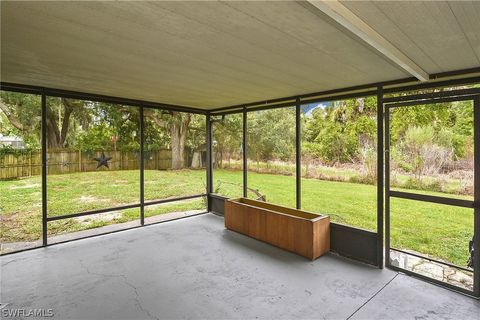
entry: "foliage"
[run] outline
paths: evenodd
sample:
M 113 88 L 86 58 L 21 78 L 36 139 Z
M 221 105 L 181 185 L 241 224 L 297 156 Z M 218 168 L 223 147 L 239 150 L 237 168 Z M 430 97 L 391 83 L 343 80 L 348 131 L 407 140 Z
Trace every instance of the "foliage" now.
M 190 120 L 187 133 L 186 140 L 186 145 L 187 149 L 192 151 L 201 149 L 206 150 L 206 139 L 205 141 L 206 136 L 205 131 L 206 133 L 206 120 L 203 115 L 195 114 L 190 114 Z
M 398 108 L 393 111 L 391 117 L 391 129 L 390 127 L 392 145 L 396 145 L 405 135 L 407 131 L 413 126 L 423 128 L 429 126 L 433 129 L 433 134 L 436 138 L 439 145 L 448 148 L 453 148 L 454 154 L 456 158 L 462 158 L 468 153 L 467 146 L 469 138 L 473 137 L 473 108 L 471 102 L 467 101 L 459 101 L 461 102 L 442 103 L 431 105 L 422 105 L 411 107 Z
M 22 137 L 27 149 L 38 149 L 40 146 L 40 130 L 41 116 L 40 97 L 36 95 L 27 94 L 12 92 L 0 91 L 0 134 L 6 136 L 15 136 Z
M 111 137 L 115 134 L 107 126 L 103 125 L 95 126 L 89 130 L 80 132 L 77 136 L 73 147 L 79 150 L 91 153 L 98 150 L 104 150 L 115 149 L 112 146 Z
M 30 154 L 30 153 L 35 150 L 26 148 L 24 149 L 16 149 L 9 145 L 0 145 L 0 158 L 1 158 L 6 155 L 22 156 Z
M 214 165 L 217 167 L 223 167 L 223 158 L 232 159 L 239 158 L 242 151 L 242 132 L 243 118 L 242 114 L 234 114 L 221 117 L 214 117 L 212 125 L 214 160 Z
M 377 149 L 375 143 L 376 141 L 372 139 L 367 136 L 361 137 L 360 135 L 359 158 L 360 161 L 363 165 L 363 170 L 361 179 L 362 183 L 375 184 L 377 179 Z
M 453 146 L 452 133 L 445 129 L 441 129 L 437 135 L 432 125 L 422 126 L 414 126 L 408 127 L 402 140 L 398 143 L 395 155 L 397 161 L 404 170 L 408 172 L 412 172 L 418 181 L 425 175 L 429 174 L 431 175 L 439 173 L 444 164 L 453 159 Z
M 473 166 L 473 109 L 469 101 L 454 102 L 392 109 L 390 123 L 390 151 L 392 172 L 396 174 L 410 174 L 417 180 L 453 171 L 459 166 L 464 171 Z M 354 165 L 357 171 L 354 175 L 342 179 L 374 184 L 376 180 L 376 164 L 377 102 L 375 96 L 334 102 L 315 108 L 311 114 L 302 114 L 302 134 L 301 138 L 302 160 L 307 176 L 332 179 L 316 171 L 317 167 L 324 165 L 338 167 Z M 140 127 L 139 108 L 121 105 L 79 100 L 47 97 L 47 140 L 49 148 L 69 148 L 92 153 L 101 150 L 139 151 Z M 291 174 L 294 170 L 287 165 L 295 162 L 295 111 L 293 107 L 249 112 L 247 120 L 247 151 L 250 167 L 254 161 L 257 171 Z M 146 152 L 164 149 L 172 149 L 172 168 L 184 168 L 186 159 L 192 159 L 194 151 L 205 151 L 205 117 L 200 115 L 145 108 L 144 130 Z M 20 136 L 25 142 L 27 150 L 19 151 L 2 147 L 1 153 L 19 154 L 40 148 L 40 98 L 36 95 L 5 92 L 1 91 L 0 134 Z M 213 137 L 214 165 L 218 167 L 231 167 L 231 161 L 241 160 L 242 153 L 242 114 L 234 114 L 221 117 L 213 117 Z M 424 188 L 431 182 L 422 183 L 418 181 L 409 185 Z M 464 193 L 468 193 L 470 186 L 466 184 Z M 405 178 L 399 185 L 408 185 Z M 398 183 L 393 176 L 392 183 Z
M 304 157 L 327 164 L 352 163 L 365 163 L 365 172 L 372 172 L 370 151 L 365 149 L 366 143 L 376 145 L 376 97 L 367 97 L 334 102 L 327 106 L 314 109 L 311 115 L 302 115 L 302 153 Z M 116 148 L 124 151 L 139 150 L 139 108 L 97 102 L 47 97 L 49 123 L 53 123 L 48 137 L 49 147 L 73 148 L 85 151 L 92 151 Z M 420 151 L 418 143 L 424 144 L 435 136 L 435 145 L 452 151 L 456 160 L 472 156 L 473 146 L 473 110 L 467 101 L 424 106 L 399 108 L 392 112 L 390 133 L 393 153 L 399 154 L 406 150 L 417 153 L 417 158 L 412 164 L 408 158 L 400 159 L 399 166 L 418 175 L 421 166 L 418 157 Z M 293 161 L 295 153 L 295 113 L 293 108 L 281 108 L 248 113 L 248 157 L 257 162 L 274 160 Z M 204 134 L 205 124 L 204 117 L 184 113 L 145 109 L 145 150 L 155 150 L 172 147 L 172 142 L 181 138 L 184 150 L 196 150 L 204 148 L 205 138 Z M 21 136 L 29 149 L 38 148 L 40 144 L 40 98 L 36 95 L 7 92 L 1 91 L 2 111 L 0 117 L 0 134 Z M 224 158 L 240 157 L 242 141 L 241 130 L 242 122 L 241 113 L 214 120 L 214 147 L 217 153 L 216 160 L 221 165 Z M 430 127 L 423 138 L 420 129 Z M 111 137 L 118 137 L 118 141 L 113 142 Z M 399 150 L 393 150 L 398 143 Z M 407 144 L 402 142 L 405 137 Z
M 205 129 L 206 131 L 205 116 L 180 112 L 173 112 L 164 110 L 148 109 L 143 110 L 145 115 L 144 120 L 145 150 L 149 151 L 153 151 L 167 148 L 172 150 L 172 167 L 176 169 L 186 167 L 184 163 L 185 159 L 185 152 L 189 152 L 191 156 L 193 151 L 205 149 Z
M 247 154 L 249 158 L 257 162 L 262 161 L 268 161 L 277 159 L 283 161 L 293 161 L 295 157 L 295 108 L 280 108 L 268 110 L 248 113 L 247 128 Z
M 140 151 L 140 113 L 138 107 L 83 100 L 47 97 L 46 113 L 47 119 L 47 144 L 49 149 L 72 149 L 90 152 L 115 149 L 121 151 Z M 189 151 L 205 149 L 205 117 L 200 115 L 193 115 L 185 113 L 156 110 L 145 108 L 145 150 L 150 151 L 172 148 L 172 144 L 180 146 L 177 157 L 182 159 L 179 162 L 183 168 L 184 151 Z M 40 148 L 41 110 L 40 96 L 36 95 L 1 91 L 0 128 L 0 134 L 16 136 L 22 138 L 28 150 Z M 2 153 L 21 153 L 21 151 L 14 151 L 4 147 Z
M 323 163 L 330 164 L 360 161 L 361 153 L 361 139 L 375 141 L 376 131 L 376 99 L 371 97 L 366 98 L 335 102 L 331 105 L 324 108 L 316 108 L 310 117 L 305 117 L 304 153 L 310 156 L 320 159 Z

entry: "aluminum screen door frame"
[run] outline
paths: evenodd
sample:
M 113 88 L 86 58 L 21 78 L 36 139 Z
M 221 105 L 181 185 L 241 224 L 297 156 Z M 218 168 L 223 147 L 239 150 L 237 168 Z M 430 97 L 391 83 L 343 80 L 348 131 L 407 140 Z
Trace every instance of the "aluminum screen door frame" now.
M 390 103 L 384 104 L 385 110 L 384 116 L 385 122 L 385 266 L 396 271 L 402 272 L 466 294 L 480 297 L 480 261 L 479 257 L 480 241 L 480 94 L 476 93 L 472 94 L 472 90 L 467 89 L 452 91 L 452 96 L 443 92 L 420 95 L 412 95 L 410 101 L 408 96 L 403 96 L 387 99 Z M 472 201 L 445 197 L 431 196 L 406 192 L 394 191 L 390 189 L 390 110 L 395 108 L 406 107 L 410 107 L 418 105 L 430 105 L 445 102 L 454 102 L 457 101 L 472 101 L 474 110 L 474 200 Z M 458 207 L 472 208 L 474 216 L 474 243 L 475 253 L 473 267 L 474 280 L 472 291 L 438 280 L 428 277 L 406 269 L 392 265 L 390 259 L 390 250 L 402 251 L 391 247 L 390 242 L 390 199 L 392 197 L 433 203 Z M 445 265 L 451 265 L 425 256 L 417 255 L 427 260 L 439 262 Z M 462 267 L 456 266 L 454 267 L 462 269 Z

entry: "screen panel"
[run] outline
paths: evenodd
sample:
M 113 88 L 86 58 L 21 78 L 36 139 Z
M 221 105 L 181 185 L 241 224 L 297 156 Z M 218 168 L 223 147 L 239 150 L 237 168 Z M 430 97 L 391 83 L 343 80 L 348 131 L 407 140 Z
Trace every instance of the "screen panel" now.
M 0 215 L 1 219 L 0 230 L 1 246 L 0 253 L 6 253 L 42 246 L 42 203 L 41 176 L 42 172 L 41 153 L 41 99 L 39 95 L 0 91 L 0 96 L 2 107 L 0 111 Z
M 140 203 L 140 117 L 139 108 L 130 106 L 64 98 L 47 97 L 46 111 L 47 123 L 47 217 L 53 217 L 118 207 Z M 105 218 L 103 222 L 97 220 L 95 225 L 113 224 L 119 221 L 139 219 L 139 215 L 131 216 L 128 211 L 120 211 L 122 216 L 112 219 L 104 213 L 90 219 Z M 84 224 L 74 223 L 76 218 L 64 222 L 75 227 L 67 227 L 65 231 L 75 232 L 85 228 Z M 52 222 L 48 224 L 54 226 L 61 222 Z
M 153 224 L 165 221 L 182 218 L 199 214 L 207 212 L 207 201 L 206 196 L 204 197 L 178 201 L 174 201 L 166 203 L 154 205 L 150 205 L 145 207 L 145 225 Z
M 181 112 L 144 108 L 144 155 L 145 167 L 144 176 L 145 204 L 166 200 L 204 194 L 206 194 L 206 116 Z M 159 215 L 184 210 L 191 211 L 199 207 L 197 199 L 190 199 L 183 202 L 179 202 L 156 204 L 145 208 L 145 216 Z
M 390 184 L 391 190 L 453 198 L 473 200 L 474 190 L 474 168 L 473 101 L 470 100 L 393 108 L 390 111 Z
M 233 114 L 229 115 L 212 117 L 212 141 L 213 181 L 213 193 L 230 198 L 237 198 L 243 196 L 243 154 L 242 150 L 243 118 L 243 114 Z
M 302 128 L 301 144 L 302 156 L 302 209 L 331 216 L 331 221 L 376 232 L 377 228 L 377 104 L 376 97 L 366 97 L 354 99 L 305 105 L 301 106 Z
M 295 161 L 296 150 L 295 139 L 295 107 L 289 107 L 287 108 L 279 108 L 261 111 L 256 111 L 248 112 L 247 117 L 247 137 L 248 195 L 250 198 L 263 199 L 272 203 L 289 207 L 296 207 L 296 187 L 295 174 L 296 170 Z
M 392 249 L 390 253 L 390 263 L 395 266 L 444 282 L 473 291 L 473 268 L 469 266 L 470 252 L 470 242 L 473 238 L 473 225 L 474 214 L 473 209 L 450 206 L 440 204 L 396 198 L 390 198 L 390 244 L 391 248 L 399 249 L 405 252 L 399 252 Z M 431 261 L 426 258 L 431 258 L 440 262 Z M 424 258 L 415 255 L 425 256 Z

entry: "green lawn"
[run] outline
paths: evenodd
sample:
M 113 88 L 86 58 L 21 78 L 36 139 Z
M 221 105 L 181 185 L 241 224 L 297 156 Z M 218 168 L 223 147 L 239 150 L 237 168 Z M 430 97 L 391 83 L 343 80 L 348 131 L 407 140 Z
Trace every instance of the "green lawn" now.
M 392 199 L 391 209 L 392 219 L 391 242 L 393 247 L 416 250 L 460 265 L 465 265 L 468 257 L 468 243 L 473 233 L 473 210 L 400 199 Z M 48 203 L 50 216 L 103 208 L 138 202 L 139 192 L 138 171 L 101 171 L 95 172 L 48 176 Z M 376 186 L 343 182 L 336 182 L 313 179 L 302 179 L 302 203 L 305 210 L 320 213 L 329 214 L 334 221 L 371 230 L 376 230 Z M 41 183 L 40 176 L 12 181 L 0 181 L 0 206 L 2 217 L 1 235 L 2 242 L 8 242 L 39 239 L 41 232 Z M 205 189 L 205 170 L 158 171 L 150 170 L 145 172 L 145 192 L 146 200 L 159 199 L 202 193 Z M 258 190 L 267 197 L 267 201 L 288 206 L 295 206 L 295 178 L 290 176 L 248 172 L 249 188 Z M 49 223 L 49 234 L 57 234 L 91 228 L 113 223 L 138 219 L 139 209 L 123 210 L 120 216 L 110 221 L 94 221 L 88 224 L 79 222 L 75 219 L 62 220 Z M 242 193 L 242 172 L 214 169 L 215 192 L 231 197 L 239 197 Z M 205 208 L 204 199 L 191 200 L 146 208 L 145 215 L 150 216 L 170 212 Z M 254 193 L 250 191 L 248 196 L 255 197 Z M 450 195 L 428 192 L 444 196 Z

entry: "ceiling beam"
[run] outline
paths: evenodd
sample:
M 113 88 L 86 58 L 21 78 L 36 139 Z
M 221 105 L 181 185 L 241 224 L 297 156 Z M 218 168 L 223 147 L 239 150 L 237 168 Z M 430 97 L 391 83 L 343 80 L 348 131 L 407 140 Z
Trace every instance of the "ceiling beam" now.
M 426 72 L 412 60 L 392 44 L 379 33 L 367 24 L 346 7 L 338 1 L 324 1 L 306 0 L 311 6 L 327 15 L 338 23 L 361 39 L 379 52 L 385 57 L 413 76 L 422 81 L 429 81 L 429 74 Z

